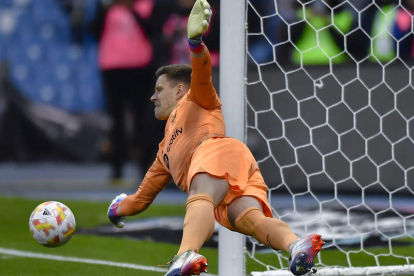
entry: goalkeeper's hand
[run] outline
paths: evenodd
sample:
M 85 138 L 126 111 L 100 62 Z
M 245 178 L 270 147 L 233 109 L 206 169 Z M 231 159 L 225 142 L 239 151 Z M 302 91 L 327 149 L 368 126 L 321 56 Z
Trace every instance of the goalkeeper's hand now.
M 202 35 L 208 28 L 212 12 L 210 8 L 210 4 L 205 0 L 197 0 L 194 5 L 192 9 L 188 20 L 187 33 L 189 39 L 194 39 L 200 40 Z
M 124 222 L 122 222 L 122 221 L 124 217 L 119 215 L 118 216 L 119 211 L 118 206 L 121 201 L 128 196 L 124 193 L 121 194 L 115 197 L 115 199 L 113 199 L 108 209 L 108 210 L 107 214 L 109 219 L 115 226 L 119 228 L 123 228 L 124 226 Z

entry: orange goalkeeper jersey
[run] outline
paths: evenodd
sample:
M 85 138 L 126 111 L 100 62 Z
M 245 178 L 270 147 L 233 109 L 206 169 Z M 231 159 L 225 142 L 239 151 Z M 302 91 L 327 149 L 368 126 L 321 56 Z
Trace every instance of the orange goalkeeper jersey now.
M 168 118 L 165 129 L 165 136 L 159 145 L 159 149 L 157 155 L 156 160 L 146 174 L 136 194 L 140 199 L 147 202 L 140 202 L 146 205 L 152 202 L 155 197 L 168 183 L 172 178 L 178 187 L 182 190 L 188 193 L 188 188 L 187 177 L 192 155 L 200 144 L 209 138 L 214 137 L 225 137 L 225 123 L 221 108 L 221 102 L 212 83 L 211 74 L 211 63 L 209 51 L 201 58 L 191 58 L 192 70 L 191 87 L 189 91 L 179 102 Z

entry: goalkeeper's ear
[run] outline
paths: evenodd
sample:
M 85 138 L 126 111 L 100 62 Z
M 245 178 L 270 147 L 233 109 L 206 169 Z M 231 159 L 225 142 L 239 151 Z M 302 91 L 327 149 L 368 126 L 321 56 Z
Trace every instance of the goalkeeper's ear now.
M 188 38 L 196 38 L 201 37 L 208 28 L 212 13 L 210 5 L 207 0 L 197 0 L 194 5 L 190 14 L 188 21 L 187 31 L 188 33 Z

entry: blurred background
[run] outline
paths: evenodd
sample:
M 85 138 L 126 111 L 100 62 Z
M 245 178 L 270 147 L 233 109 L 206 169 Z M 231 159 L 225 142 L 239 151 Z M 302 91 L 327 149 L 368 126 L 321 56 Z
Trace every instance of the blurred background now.
M 157 121 L 153 116 L 153 106 L 149 99 L 153 92 L 155 70 L 164 64 L 189 63 L 186 35 L 187 18 L 193 4 L 192 0 L 0 0 L 0 193 L 7 195 L 33 195 L 65 191 L 66 196 L 78 197 L 80 190 L 91 199 L 100 197 L 111 198 L 116 190 L 133 191 L 152 162 L 163 135 L 164 122 Z M 328 140 L 329 130 L 320 129 L 320 147 L 316 142 L 314 146 L 324 154 L 339 148 L 336 144 L 342 132 L 363 107 L 369 106 L 365 113 L 385 131 L 385 138 L 374 145 L 382 149 L 407 137 L 408 141 L 402 141 L 402 146 L 410 152 L 399 159 L 405 169 L 412 167 L 413 113 L 412 69 L 413 57 L 412 13 L 414 9 L 414 1 L 369 0 L 291 1 L 270 1 L 250 0 L 248 7 L 248 81 L 260 81 L 261 85 L 250 85 L 247 90 L 248 144 L 261 163 L 261 168 L 270 187 L 275 187 L 290 174 L 298 175 L 295 170 L 283 170 L 284 160 L 269 161 L 266 157 L 271 150 L 266 141 L 277 136 L 282 127 L 282 121 L 299 115 L 290 113 L 305 103 L 307 80 L 321 85 L 315 88 L 318 99 L 323 105 L 320 118 L 326 121 L 326 109 L 335 118 L 336 109 L 329 106 L 337 103 L 338 94 L 359 89 L 375 96 L 350 97 L 346 103 L 347 113 L 338 108 L 338 114 L 350 114 L 349 118 L 329 119 L 330 126 L 337 135 L 332 140 Z M 212 26 L 203 38 L 212 53 L 215 85 L 218 89 L 220 11 L 218 0 L 210 0 L 213 12 Z M 302 119 L 312 133 L 317 130 L 319 104 L 311 102 L 302 108 Z M 302 134 L 303 123 L 285 125 L 287 136 L 282 139 L 293 148 L 302 145 L 294 137 L 307 141 L 307 134 Z M 272 106 L 279 119 L 271 115 L 259 125 L 255 120 L 255 111 L 268 108 L 273 97 L 281 106 Z M 366 136 L 350 137 L 351 141 L 362 147 L 377 129 L 361 119 L 360 126 L 368 128 Z M 394 106 L 394 96 L 387 96 L 407 88 L 412 89 L 401 94 L 397 112 L 391 116 L 387 125 L 382 125 L 382 120 Z M 394 133 L 392 126 L 402 121 L 407 125 L 405 135 L 388 138 L 387 131 Z M 350 153 L 343 149 L 350 167 L 358 154 L 350 146 Z M 335 158 L 332 163 L 337 168 L 343 167 L 342 158 Z M 334 179 L 341 179 L 341 171 L 333 171 Z M 299 188 L 308 182 L 294 179 Z M 387 150 L 376 158 L 382 161 L 383 155 L 391 155 Z M 315 49 L 317 32 L 320 46 Z M 305 113 L 307 107 L 315 112 Z M 307 164 L 298 162 L 303 169 Z
M 189 55 L 186 33 L 187 18 L 195 1 L 189 0 L 168 1 L 162 0 L 6 0 L 0 2 L 0 155 L 1 194 L 20 194 L 34 195 L 37 191 L 45 197 L 66 188 L 67 197 L 73 192 L 75 197 L 79 196 L 78 190 L 90 189 L 92 197 L 109 189 L 112 196 L 116 188 L 135 190 L 145 171 L 152 163 L 163 135 L 164 122 L 155 120 L 150 98 L 154 90 L 156 68 L 163 65 L 177 63 L 189 63 Z M 211 1 L 214 14 L 212 27 L 204 37 L 211 50 L 214 68 L 218 68 L 219 30 L 218 1 Z
M 398 1 L 382 0 L 368 1 L 340 0 L 306 1 L 249 1 L 248 9 L 247 54 L 248 64 L 246 100 L 247 104 L 247 143 L 258 161 L 266 182 L 274 194 L 291 194 L 306 193 L 315 201 L 323 200 L 316 193 L 329 194 L 328 199 L 351 194 L 359 198 L 358 202 L 363 202 L 362 197 L 378 194 L 388 200 L 390 196 L 407 195 L 412 197 L 414 188 L 414 141 L 413 38 L 412 27 L 413 1 Z

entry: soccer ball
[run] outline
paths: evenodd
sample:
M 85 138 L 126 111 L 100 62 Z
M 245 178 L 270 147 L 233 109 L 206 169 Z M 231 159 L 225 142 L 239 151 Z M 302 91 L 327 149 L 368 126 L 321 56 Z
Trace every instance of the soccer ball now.
M 75 231 L 76 227 L 75 217 L 69 208 L 65 205 L 59 202 L 53 201 L 45 202 L 37 206 L 32 213 L 29 220 L 29 224 L 30 232 L 34 239 L 36 239 L 38 243 L 47 247 L 58 247 L 67 243 L 71 238 Z

